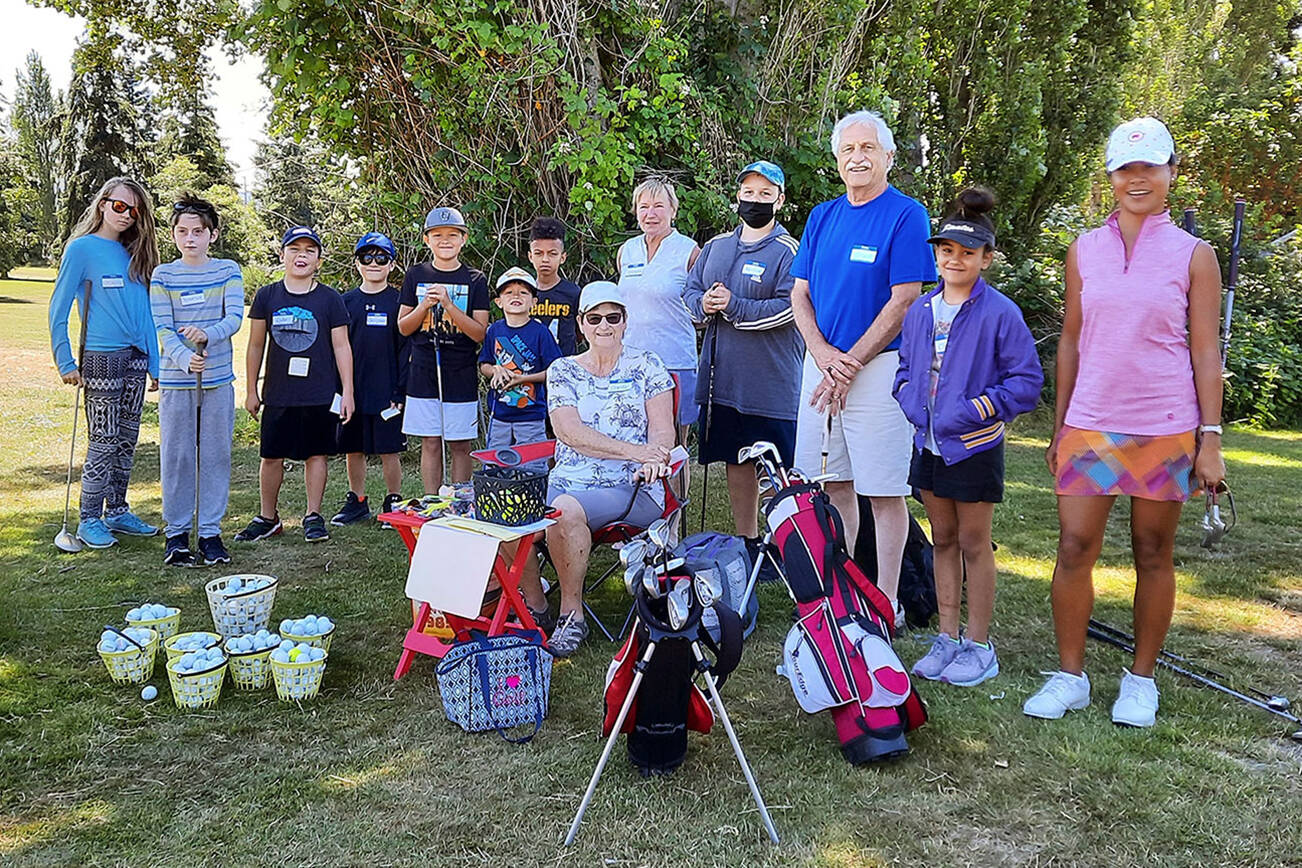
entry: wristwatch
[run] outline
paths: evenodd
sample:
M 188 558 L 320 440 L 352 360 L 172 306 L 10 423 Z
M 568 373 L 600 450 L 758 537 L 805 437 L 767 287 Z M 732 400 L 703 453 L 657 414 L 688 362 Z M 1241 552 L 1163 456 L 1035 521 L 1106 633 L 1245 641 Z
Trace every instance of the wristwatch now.
M 1219 435 L 1223 435 L 1223 429 L 1221 424 L 1204 424 L 1199 427 L 1199 433 L 1204 434 L 1209 433 Z

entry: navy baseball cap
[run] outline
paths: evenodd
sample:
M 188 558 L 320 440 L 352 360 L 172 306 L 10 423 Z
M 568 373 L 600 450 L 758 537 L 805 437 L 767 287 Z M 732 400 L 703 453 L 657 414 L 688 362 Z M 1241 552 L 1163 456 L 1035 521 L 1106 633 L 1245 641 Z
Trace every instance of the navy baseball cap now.
M 386 253 L 392 258 L 396 258 L 396 248 L 393 242 L 385 235 L 379 232 L 372 231 L 363 235 L 355 245 L 354 254 L 360 254 L 364 249 L 371 248 L 378 249 Z
M 996 245 L 995 234 L 988 228 L 967 220 L 955 219 L 950 219 L 943 222 L 939 229 L 927 241 L 931 244 L 937 244 L 946 240 L 955 242 L 970 249 L 978 249 L 984 246 L 994 249 Z
M 282 239 L 282 250 L 296 240 L 307 239 L 311 241 L 317 246 L 319 251 L 323 250 L 323 245 L 321 239 L 313 228 L 305 225 L 297 225 L 289 228 L 285 233 Z
M 776 185 L 781 189 L 785 191 L 785 175 L 782 169 L 775 163 L 765 160 L 761 160 L 750 163 L 737 175 L 737 183 L 740 184 L 746 175 L 755 173 Z
M 428 212 L 424 222 L 423 233 L 436 228 L 451 227 L 458 228 L 465 232 L 469 230 L 462 214 L 456 208 L 448 207 L 436 207 Z

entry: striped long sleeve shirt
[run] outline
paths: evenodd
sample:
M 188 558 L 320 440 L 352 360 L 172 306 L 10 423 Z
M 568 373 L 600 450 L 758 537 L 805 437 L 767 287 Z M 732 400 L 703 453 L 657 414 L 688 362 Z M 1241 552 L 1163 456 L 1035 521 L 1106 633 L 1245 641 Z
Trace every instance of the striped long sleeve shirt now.
M 160 387 L 165 388 L 194 388 L 197 378 L 188 368 L 195 351 L 195 345 L 178 333 L 183 326 L 198 326 L 208 334 L 207 359 L 204 374 L 204 388 L 222 385 L 234 381 L 232 337 L 240 328 L 244 310 L 244 290 L 241 270 L 236 262 L 224 259 L 213 259 L 199 266 L 189 266 L 179 260 L 161 265 L 154 271 L 150 285 L 151 308 L 161 350 Z

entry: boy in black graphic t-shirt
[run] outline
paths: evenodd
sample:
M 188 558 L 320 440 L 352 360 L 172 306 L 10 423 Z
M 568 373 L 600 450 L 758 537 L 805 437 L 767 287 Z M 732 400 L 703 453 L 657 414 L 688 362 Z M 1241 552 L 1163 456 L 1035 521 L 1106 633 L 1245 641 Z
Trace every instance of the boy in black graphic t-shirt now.
M 443 484 L 442 446 L 445 438 L 452 455 L 452 481 L 469 482 L 471 469 L 470 442 L 477 436 L 478 384 L 476 361 L 489 319 L 488 283 L 482 272 L 463 265 L 459 259 L 468 231 L 463 217 L 455 208 L 439 207 L 430 211 L 425 220 L 424 237 L 434 261 L 413 266 L 405 276 L 400 299 L 399 330 L 410 338 L 411 355 L 402 433 L 422 437 L 421 472 L 425 493 L 436 494 Z
M 285 459 L 304 461 L 308 511 L 303 521 L 304 537 L 309 543 L 327 540 L 330 536 L 320 512 L 327 478 L 327 456 L 336 452 L 336 422 L 350 420 L 354 408 L 352 358 L 348 337 L 348 313 L 338 292 L 314 279 L 322 256 L 320 238 L 309 226 L 294 226 L 286 232 L 282 242 L 283 280 L 258 289 L 248 316 L 251 328 L 246 355 L 247 392 L 246 409 L 255 419 L 266 404 L 261 422 L 260 513 L 234 539 L 244 542 L 263 539 L 283 531 L 276 504 L 283 479 Z M 260 391 L 257 384 L 266 352 L 266 375 Z M 338 416 L 331 412 L 339 382 Z
M 388 284 L 396 256 L 395 244 L 380 232 L 369 232 L 361 237 L 355 247 L 356 266 L 363 284 L 344 294 L 343 301 L 350 317 L 349 336 L 352 349 L 356 406 L 353 418 L 339 427 L 339 451 L 346 454 L 349 489 L 343 504 L 330 523 L 342 526 L 370 518 L 372 512 L 365 491 L 367 455 L 380 455 L 387 493 L 380 511 L 387 512 L 400 501 L 401 473 L 400 454 L 406 447 L 400 415 L 405 396 L 408 351 L 407 340 L 398 329 L 399 291 Z
M 529 259 L 535 270 L 537 282 L 537 297 L 531 312 L 532 317 L 548 328 L 565 356 L 575 355 L 578 351 L 577 330 L 578 301 L 581 289 L 577 284 L 560 276 L 560 268 L 566 261 L 565 243 L 566 230 L 564 224 L 556 217 L 538 217 L 533 222 L 530 234 Z

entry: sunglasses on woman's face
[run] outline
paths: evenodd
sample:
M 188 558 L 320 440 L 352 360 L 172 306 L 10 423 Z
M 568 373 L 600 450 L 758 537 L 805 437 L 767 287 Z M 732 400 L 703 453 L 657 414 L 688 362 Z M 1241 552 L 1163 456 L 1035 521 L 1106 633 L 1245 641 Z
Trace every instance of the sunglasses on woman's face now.
M 386 266 L 393 260 L 387 253 L 378 253 L 364 252 L 357 257 L 358 262 L 364 265 Z
M 137 219 L 139 214 L 137 206 L 131 204 L 122 200 L 116 199 L 109 197 L 105 197 L 101 202 L 108 203 L 113 211 L 118 214 L 129 213 L 133 219 Z
M 619 325 L 624 319 L 624 312 L 620 311 L 616 311 L 605 314 L 595 313 L 589 313 L 585 315 L 586 322 L 592 326 L 600 325 L 603 320 L 612 325 Z

